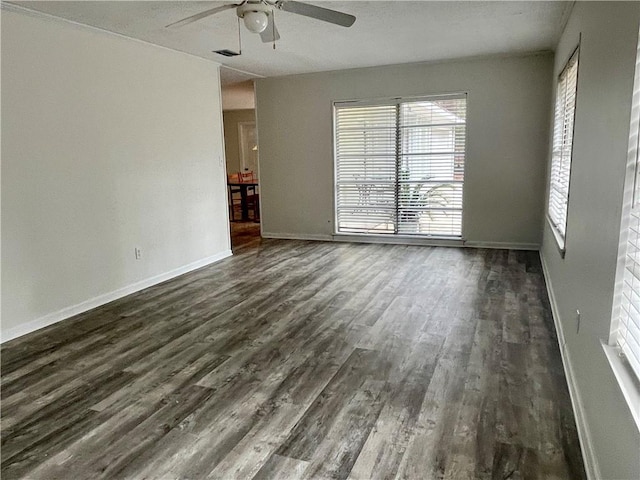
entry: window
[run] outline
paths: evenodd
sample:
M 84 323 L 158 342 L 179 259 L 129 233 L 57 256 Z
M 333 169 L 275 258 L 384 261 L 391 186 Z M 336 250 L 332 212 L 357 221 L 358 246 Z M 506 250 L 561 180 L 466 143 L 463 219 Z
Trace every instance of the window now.
M 603 343 L 604 350 L 623 394 L 629 406 L 636 425 L 640 428 L 640 352 L 640 157 L 640 42 L 636 48 L 636 61 L 629 135 L 626 175 L 624 187 L 619 247 L 610 336 L 607 344 Z
M 372 103 L 360 102 L 335 103 L 336 229 L 338 233 L 411 235 L 461 238 L 462 232 L 462 197 L 464 174 L 466 127 L 466 95 L 449 95 L 429 98 Z
M 621 267 L 618 299 L 614 314 L 613 343 L 619 347 L 636 375 L 640 378 L 640 176 L 640 165 L 638 144 L 640 137 L 640 123 L 637 119 L 632 126 L 630 155 L 633 169 L 633 174 L 629 184 L 632 188 L 630 202 L 625 209 L 622 225 L 622 238 L 624 247 L 621 252 Z
M 569 192 L 569 188 L 572 152 L 578 69 L 578 50 L 576 50 L 558 78 L 555 107 L 552 157 L 551 166 L 548 205 L 548 216 L 560 248 L 564 252 L 565 244 Z
M 625 269 L 623 275 L 622 293 L 618 325 L 615 333 L 616 341 L 635 372 L 640 376 L 640 208 L 637 201 L 637 187 L 634 196 L 634 205 L 630 214 L 628 229 L 628 238 L 626 248 Z

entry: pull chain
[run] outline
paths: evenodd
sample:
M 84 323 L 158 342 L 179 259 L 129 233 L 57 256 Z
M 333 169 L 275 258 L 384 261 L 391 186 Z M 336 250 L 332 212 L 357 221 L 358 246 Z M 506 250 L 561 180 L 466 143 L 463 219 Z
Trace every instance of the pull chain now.
M 273 50 L 277 49 L 276 48 L 276 44 L 275 33 L 276 29 L 275 24 L 275 10 L 273 10 L 271 11 L 272 19 L 272 32 L 273 46 Z
M 241 56 L 242 52 L 241 35 L 240 17 L 237 17 L 238 27 L 238 37 L 239 53 Z

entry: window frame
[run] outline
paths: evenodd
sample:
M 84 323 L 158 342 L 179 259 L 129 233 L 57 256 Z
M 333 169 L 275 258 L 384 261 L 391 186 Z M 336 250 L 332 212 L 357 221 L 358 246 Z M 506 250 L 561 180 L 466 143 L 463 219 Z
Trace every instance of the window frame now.
M 549 166 L 546 202 L 546 219 L 553 235 L 561 257 L 564 258 L 566 253 L 566 244 L 568 228 L 569 207 L 573 161 L 575 141 L 575 124 L 578 101 L 579 70 L 580 60 L 580 42 L 569 56 L 558 76 L 556 82 L 556 95 L 554 104 L 551 147 L 551 160 Z M 556 123 L 559 115 L 556 110 L 558 105 L 558 94 L 564 75 L 568 73 L 569 69 L 574 62 L 576 67 L 574 100 L 571 129 L 571 141 L 567 179 L 566 208 L 563 227 L 564 234 L 551 216 L 551 197 L 553 186 L 554 152 L 556 148 L 555 142 L 556 136 L 555 132 L 557 127 Z M 564 119 L 566 115 L 566 101 L 563 101 L 562 112 L 562 118 Z
M 337 116 L 337 108 L 345 107 L 399 106 L 404 103 L 464 98 L 466 116 L 464 124 L 465 128 L 464 157 L 466 166 L 467 156 L 469 93 L 465 91 L 450 92 L 415 96 L 401 96 L 361 99 L 337 100 L 331 102 L 332 116 L 333 170 L 333 184 L 334 188 L 333 205 L 333 236 L 337 238 L 341 237 L 354 239 L 361 238 L 371 239 L 372 241 L 384 239 L 385 242 L 397 243 L 393 239 L 412 242 L 429 241 L 439 242 L 447 245 L 451 242 L 464 244 L 465 240 L 464 233 L 464 226 L 465 220 L 464 215 L 465 193 L 464 180 L 462 184 L 461 201 L 460 235 L 407 234 L 395 232 L 391 233 L 361 233 L 339 231 L 338 206 L 338 171 Z M 395 128 L 399 128 L 397 122 Z

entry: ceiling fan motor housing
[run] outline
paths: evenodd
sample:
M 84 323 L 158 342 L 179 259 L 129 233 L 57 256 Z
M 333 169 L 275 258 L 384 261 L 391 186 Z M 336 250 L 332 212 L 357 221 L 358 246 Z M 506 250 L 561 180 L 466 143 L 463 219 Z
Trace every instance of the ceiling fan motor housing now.
M 237 16 L 243 18 L 246 28 L 253 33 L 260 33 L 264 31 L 268 24 L 268 16 L 271 12 L 271 7 L 261 2 L 254 3 L 250 2 L 246 2 L 237 7 Z

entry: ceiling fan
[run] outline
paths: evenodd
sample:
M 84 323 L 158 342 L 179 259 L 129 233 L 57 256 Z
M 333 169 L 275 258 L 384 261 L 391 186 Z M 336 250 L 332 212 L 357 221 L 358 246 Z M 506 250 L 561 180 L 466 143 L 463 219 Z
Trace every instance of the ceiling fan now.
M 180 27 L 230 9 L 236 8 L 237 17 L 243 19 L 246 28 L 253 33 L 259 33 L 263 42 L 268 43 L 279 39 L 280 37 L 273 20 L 274 9 L 305 16 L 341 26 L 350 27 L 356 20 L 355 16 L 329 9 L 301 2 L 290 0 L 245 0 L 239 3 L 224 5 L 207 10 L 167 25 L 166 27 Z

